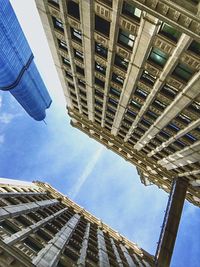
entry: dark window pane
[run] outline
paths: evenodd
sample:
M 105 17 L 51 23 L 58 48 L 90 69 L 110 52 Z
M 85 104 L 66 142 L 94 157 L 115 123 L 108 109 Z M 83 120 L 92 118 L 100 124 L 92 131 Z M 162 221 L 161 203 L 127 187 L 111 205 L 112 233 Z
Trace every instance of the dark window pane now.
M 85 75 L 84 70 L 84 69 L 76 65 L 76 71 L 82 75 L 84 76 Z
M 121 92 L 120 91 L 116 89 L 111 87 L 110 89 L 110 93 L 118 97 L 120 96 Z
M 95 63 L 95 70 L 99 72 L 104 75 L 106 74 L 106 67 L 103 66 L 96 62 Z
M 113 81 L 123 86 L 124 80 L 124 78 L 120 76 L 115 74 L 114 72 L 112 76 L 112 81 Z
M 62 61 L 65 65 L 70 66 L 72 66 L 70 64 L 70 60 L 66 58 L 62 57 Z
M 134 5 L 124 2 L 123 5 L 122 13 L 133 18 L 134 18 L 139 21 L 141 16 L 141 10 L 135 7 Z
M 95 30 L 103 34 L 103 35 L 107 35 L 105 36 L 109 37 L 110 29 L 110 22 L 107 21 L 96 15 L 95 16 Z
M 153 86 L 156 80 L 156 77 L 152 75 L 145 70 L 144 72 L 143 70 L 143 72 L 140 79 L 146 83 L 152 86 Z
M 165 84 L 161 89 L 160 92 L 166 96 L 172 98 L 173 100 L 178 93 L 177 89 L 171 87 Z
M 181 35 L 181 33 L 171 26 L 165 23 L 163 23 L 161 28 L 160 30 L 160 34 L 164 35 L 173 41 L 177 42 L 179 39 Z
M 57 39 L 58 40 L 58 44 L 59 48 L 60 48 L 66 51 L 67 53 L 68 50 L 66 42 L 65 42 L 61 40 Z
M 146 99 L 146 98 L 148 94 L 148 93 L 143 90 L 139 88 L 136 88 L 135 92 L 133 93 L 136 95 L 142 98 L 142 99 Z
M 134 44 L 135 36 L 130 33 L 127 32 L 120 29 L 119 32 L 118 39 L 118 43 L 119 43 L 130 49 L 132 49 Z
M 53 6 L 59 7 L 59 0 L 48 0 L 49 3 L 55 5 Z
M 196 42 L 197 41 L 192 41 L 192 42 L 188 48 L 188 50 L 194 52 L 195 54 L 200 55 L 200 43 Z
M 64 27 L 62 21 L 60 19 L 53 17 L 52 18 L 53 24 L 55 29 L 60 30 L 58 31 L 64 32 Z
M 103 45 L 96 42 L 95 43 L 95 52 L 99 55 L 105 58 L 107 58 L 108 49 L 103 46 Z
M 103 88 L 104 88 L 105 84 L 105 82 L 95 77 L 95 83 L 99 86 Z
M 79 5 L 73 1 L 69 0 L 67 2 L 67 6 L 68 14 L 79 20 L 80 20 L 80 18 Z
M 83 59 L 84 57 L 82 52 L 78 50 L 74 49 L 74 56 L 83 62 Z
M 176 76 L 184 81 L 188 82 L 193 75 L 194 73 L 195 72 L 186 65 L 187 64 L 179 63 L 174 70 L 172 74 Z
M 70 28 L 71 34 L 72 39 L 77 41 L 81 43 L 82 43 L 82 35 L 81 31 L 78 30 L 73 28 Z
M 115 59 L 114 64 L 119 67 L 125 70 L 127 70 L 128 66 L 128 60 L 121 57 L 117 55 L 115 55 Z
M 154 47 L 153 49 L 152 47 L 152 50 L 149 56 L 149 60 L 158 65 L 162 67 L 164 67 L 165 64 L 168 58 L 168 55 L 159 49 Z

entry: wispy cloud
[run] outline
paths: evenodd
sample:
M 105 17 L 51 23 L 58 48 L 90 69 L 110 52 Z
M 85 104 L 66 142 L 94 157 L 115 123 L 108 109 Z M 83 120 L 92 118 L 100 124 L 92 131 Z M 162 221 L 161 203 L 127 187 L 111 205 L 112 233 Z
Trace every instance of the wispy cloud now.
M 0 122 L 6 124 L 10 123 L 16 115 L 9 113 L 2 113 L 0 116 Z
M 93 154 L 92 158 L 88 163 L 83 171 L 82 175 L 79 178 L 73 188 L 70 194 L 73 199 L 78 195 L 81 189 L 81 188 L 88 178 L 93 171 L 98 161 L 101 156 L 104 149 L 104 147 L 102 146 Z

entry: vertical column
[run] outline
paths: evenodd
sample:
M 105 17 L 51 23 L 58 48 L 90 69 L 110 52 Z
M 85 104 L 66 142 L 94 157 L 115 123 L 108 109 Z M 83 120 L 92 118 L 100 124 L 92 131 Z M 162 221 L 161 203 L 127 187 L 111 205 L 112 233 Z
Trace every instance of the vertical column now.
M 108 256 L 105 242 L 104 237 L 103 231 L 99 229 L 97 231 L 98 248 L 99 262 L 99 266 L 102 267 L 108 267 L 110 266 Z
M 162 228 L 158 245 L 155 257 L 155 266 L 160 267 L 168 267 L 170 264 L 171 259 L 175 242 L 177 234 L 179 224 L 181 216 L 185 198 L 187 190 L 188 185 L 188 181 L 186 179 L 176 178 L 173 182 L 170 195 L 169 198 L 167 208 L 164 219 Z
M 56 266 L 57 263 L 59 259 L 61 253 L 66 243 L 67 243 L 76 227 L 80 219 L 80 215 L 76 214 L 67 222 L 67 224 L 63 227 L 62 227 L 60 231 L 56 234 L 54 238 L 49 241 L 47 245 L 43 248 L 33 260 L 32 263 L 36 265 L 38 267 L 51 267 Z
M 120 246 L 120 247 L 127 261 L 129 266 L 132 267 L 137 267 L 133 261 L 133 260 L 130 255 L 128 251 L 125 246 L 124 247 L 121 243 Z
M 82 247 L 80 251 L 80 256 L 77 263 L 78 267 L 84 267 L 85 265 L 86 255 L 87 253 L 88 243 L 90 228 L 90 223 L 87 223 L 87 224 L 84 236 L 83 238 Z
M 117 262 L 119 266 L 119 267 L 123 267 L 123 264 L 119 254 L 116 246 L 114 242 L 113 238 L 110 238 L 111 243 L 115 256 L 117 260 Z

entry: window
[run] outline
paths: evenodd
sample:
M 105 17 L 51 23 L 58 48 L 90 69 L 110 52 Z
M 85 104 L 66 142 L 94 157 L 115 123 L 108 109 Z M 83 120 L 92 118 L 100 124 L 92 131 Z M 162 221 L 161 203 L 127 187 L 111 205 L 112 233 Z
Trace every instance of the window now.
M 105 58 L 107 58 L 108 49 L 103 46 L 103 45 L 96 42 L 95 43 L 95 52 L 99 55 Z
M 95 84 L 96 84 L 101 87 L 104 88 L 105 84 L 105 82 L 101 80 L 96 77 L 95 78 Z
M 72 80 L 73 80 L 73 77 L 71 73 L 67 71 L 65 71 L 65 73 L 66 77 Z
M 171 123 L 167 125 L 167 128 L 171 130 L 172 131 L 176 132 L 177 133 L 180 129 L 178 126 L 172 123 Z
M 159 133 L 159 135 L 166 139 L 168 139 L 172 136 L 170 134 L 163 130 L 162 129 Z
M 142 105 L 138 102 L 134 100 L 131 100 L 130 104 L 137 109 L 140 109 Z
M 18 231 L 14 225 L 9 222 L 5 221 L 1 221 L 3 222 L 0 222 L 0 228 L 1 228 L 5 229 L 8 233 L 13 234 L 17 232 Z
M 127 48 L 132 49 L 134 44 L 135 36 L 133 35 L 132 34 L 120 29 L 119 32 L 118 39 L 118 43 L 121 44 Z
M 128 60 L 121 57 L 117 55 L 115 55 L 115 59 L 114 64 L 119 67 L 125 70 L 127 70 L 128 66 Z
M 63 24 L 61 20 L 55 17 L 52 17 L 54 28 L 62 32 L 64 32 L 64 28 Z
M 121 92 L 118 90 L 112 87 L 110 89 L 110 93 L 114 95 L 115 96 L 120 97 Z
M 71 66 L 70 61 L 69 59 L 62 57 L 62 60 L 63 64 L 68 65 L 66 66 Z
M 186 139 L 184 140 L 186 140 L 190 143 L 192 144 L 196 142 L 197 140 L 197 138 L 191 134 L 189 133 L 186 134 L 182 137 Z
M 68 14 L 79 20 L 80 20 L 80 17 L 79 6 L 76 2 L 69 0 L 67 2 L 67 6 Z
M 48 0 L 49 3 L 55 5 L 53 6 L 59 7 L 59 0 Z
M 137 114 L 131 110 L 128 109 L 126 113 L 128 115 L 131 117 L 135 118 Z
M 95 100 L 95 104 L 100 107 L 103 107 L 103 103 L 96 99 Z
M 168 58 L 168 55 L 159 49 L 155 47 L 153 48 L 152 49 L 148 59 L 154 63 L 161 67 L 165 67 L 164 66 Z
M 152 105 L 162 111 L 164 111 L 165 107 L 166 109 L 166 104 L 165 104 L 162 102 L 156 99 L 155 99 L 152 104 Z
M 135 7 L 134 5 L 124 2 L 123 4 L 122 13 L 130 17 L 134 18 L 139 21 L 141 16 L 141 10 Z
M 83 53 L 78 50 L 74 49 L 74 56 L 83 62 L 83 57 L 84 59 Z
M 66 42 L 65 42 L 61 40 L 57 39 L 58 40 L 58 44 L 59 48 L 60 48 L 66 51 L 67 53 L 68 50 Z
M 148 95 L 149 94 L 145 91 L 139 88 L 136 88 L 135 92 L 133 93 L 143 99 L 147 99 L 146 98 Z
M 115 113 L 116 111 L 110 107 L 107 107 L 107 112 L 113 115 L 115 115 Z
M 114 73 L 112 75 L 112 81 L 121 85 L 122 86 L 123 86 L 124 80 L 124 78 Z
M 159 33 L 167 37 L 173 41 L 176 42 L 178 41 L 181 35 L 181 33 L 171 26 L 165 23 L 162 24 L 162 25 Z
M 200 116 L 200 103 L 196 102 L 193 102 L 192 104 L 188 106 L 188 109 L 192 111 L 193 112 L 198 113 Z
M 109 37 L 110 29 L 110 22 L 107 21 L 96 15 L 95 16 L 95 30 L 103 34 L 103 35 L 107 35 L 105 36 Z
M 37 253 L 41 250 L 42 247 L 35 243 L 32 239 L 28 237 L 28 239 L 27 237 L 24 241 L 24 244 L 29 247 L 29 248 Z
M 104 75 L 106 74 L 106 67 L 103 66 L 96 62 L 95 63 L 95 70 L 99 72 Z
M 160 92 L 166 96 L 170 98 L 174 99 L 177 94 L 178 94 L 178 90 L 169 86 L 165 84 L 161 89 L 161 90 Z
M 82 43 L 82 35 L 81 31 L 78 30 L 71 27 L 70 26 L 71 35 L 72 39 L 81 43 Z
M 149 109 L 146 113 L 146 115 L 150 117 L 152 120 L 156 120 L 158 117 L 158 115 L 154 112 L 150 110 Z
M 119 103 L 115 100 L 111 98 L 108 98 L 108 103 L 109 103 L 116 108 L 118 104 Z
M 177 121 L 181 122 L 183 124 L 187 125 L 192 121 L 191 118 L 190 118 L 186 115 L 182 113 L 180 114 L 176 117 Z
M 85 74 L 84 69 L 76 65 L 76 71 L 82 75 L 84 76 Z
M 152 86 L 153 86 L 156 80 L 156 77 L 150 74 L 148 71 L 144 70 L 142 74 L 140 79 L 146 83 Z
M 176 140 L 173 144 L 177 146 L 182 149 L 183 148 L 187 146 L 185 143 L 180 140 Z
M 86 84 L 85 86 L 85 81 L 84 81 L 80 79 L 78 79 L 78 84 L 85 88 Z
M 200 55 L 200 43 L 196 42 L 197 41 L 192 41 L 192 42 L 188 48 L 188 50 L 198 55 Z
M 194 73 L 194 70 L 193 70 L 187 66 L 187 65 L 183 63 L 179 63 L 174 70 L 172 74 L 172 75 L 176 76 L 176 77 L 181 79 L 186 82 L 188 82 L 190 80 Z
M 103 99 L 104 95 L 101 91 L 95 89 L 95 95 Z

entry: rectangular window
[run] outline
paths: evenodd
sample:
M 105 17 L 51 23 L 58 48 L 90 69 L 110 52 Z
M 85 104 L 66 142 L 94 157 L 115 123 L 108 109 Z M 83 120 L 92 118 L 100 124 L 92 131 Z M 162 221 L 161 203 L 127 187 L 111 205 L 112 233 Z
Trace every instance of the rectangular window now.
M 179 39 L 181 35 L 181 32 L 177 31 L 176 29 L 169 25 L 165 23 L 163 23 L 159 32 L 161 34 L 172 40 L 172 41 L 177 42 Z
M 121 92 L 118 90 L 112 87 L 110 89 L 110 93 L 114 95 L 115 96 L 120 97 Z
M 126 15 L 139 21 L 141 16 L 141 10 L 135 7 L 135 6 L 124 1 L 122 11 L 122 13 Z
M 96 62 L 95 63 L 95 70 L 99 72 L 104 75 L 106 74 L 106 67 L 103 66 Z
M 84 57 L 82 52 L 78 50 L 74 49 L 74 56 L 79 59 L 79 60 L 83 62 Z
M 41 250 L 42 247 L 41 246 L 40 244 L 39 246 L 37 242 L 37 245 L 35 241 L 33 241 L 33 239 L 28 237 L 28 239 L 27 237 L 24 241 L 24 244 L 30 248 L 32 250 L 37 253 Z
M 169 86 L 166 84 L 161 88 L 160 92 L 164 95 L 172 99 L 174 99 L 178 93 L 178 90 Z
M 59 48 L 60 48 L 67 52 L 68 50 L 66 42 L 65 42 L 61 40 L 57 39 L 58 40 L 58 44 Z
M 95 90 L 95 95 L 103 99 L 104 95 L 102 92 L 96 89 Z
M 96 77 L 95 78 L 95 84 L 96 84 L 101 87 L 104 88 L 105 86 L 105 82 L 101 80 Z
M 59 7 L 59 0 L 48 0 L 48 2 L 56 7 Z
M 78 30 L 71 27 L 70 26 L 71 35 L 72 39 L 80 43 L 82 43 L 82 35 L 81 31 Z
M 80 17 L 79 6 L 76 2 L 69 0 L 67 2 L 67 6 L 68 14 L 77 19 L 80 20 Z
M 95 30 L 108 37 L 109 37 L 110 29 L 110 22 L 109 22 L 106 20 L 96 15 L 95 16 Z
M 114 64 L 119 67 L 126 71 L 127 71 L 128 65 L 129 61 L 128 63 L 128 60 L 121 57 L 117 55 L 115 55 L 115 59 Z
M 86 87 L 85 83 L 86 82 L 80 79 L 78 79 L 78 84 L 83 87 L 85 88 Z
M 147 99 L 146 98 L 148 95 L 149 94 L 145 91 L 139 88 L 136 88 L 135 92 L 133 93 L 143 99 Z
M 84 76 L 85 74 L 84 69 L 76 65 L 76 71 L 80 74 Z
M 66 58 L 62 57 L 62 60 L 63 64 L 67 65 L 67 66 L 71 67 L 70 60 Z
M 118 39 L 118 43 L 121 44 L 127 48 L 132 49 L 134 44 L 135 36 L 130 33 L 127 32 L 121 29 L 119 31 Z
M 162 111 L 164 111 L 165 107 L 166 109 L 166 104 L 165 104 L 157 99 L 155 99 L 152 103 L 152 105 Z
M 95 42 L 95 53 L 96 53 L 101 56 L 105 58 L 107 58 L 108 49 L 103 46 L 102 44 Z
M 187 65 L 183 63 L 179 63 L 175 68 L 172 74 L 173 75 L 182 80 L 186 82 L 188 82 L 190 80 L 194 73 L 194 70 L 193 70 L 187 66 Z
M 153 86 L 156 80 L 156 77 L 150 74 L 148 71 L 144 70 L 142 74 L 140 79 L 146 83 L 152 86 Z
M 119 103 L 115 100 L 111 98 L 108 98 L 108 103 L 109 103 L 116 108 L 118 104 Z
M 53 24 L 55 29 L 56 29 L 62 32 L 63 34 L 64 32 L 64 28 L 63 24 L 61 20 L 55 17 L 52 17 Z
M 140 110 L 140 109 L 142 105 L 138 102 L 134 100 L 131 100 L 130 104 L 137 109 Z
M 164 66 L 168 58 L 168 55 L 159 49 L 155 47 L 153 48 L 152 49 L 148 59 L 149 60 L 161 67 L 165 67 Z
M 65 73 L 66 77 L 72 80 L 73 80 L 73 77 L 71 73 L 67 71 L 65 71 Z
M 115 115 L 115 113 L 116 111 L 110 107 L 107 107 L 107 112 L 113 115 Z
M 112 81 L 119 84 L 119 85 L 123 86 L 124 80 L 124 78 L 114 73 L 112 75 Z
M 188 50 L 198 55 L 200 55 L 200 43 L 196 42 L 197 41 L 192 41 L 192 42 L 188 48 Z

